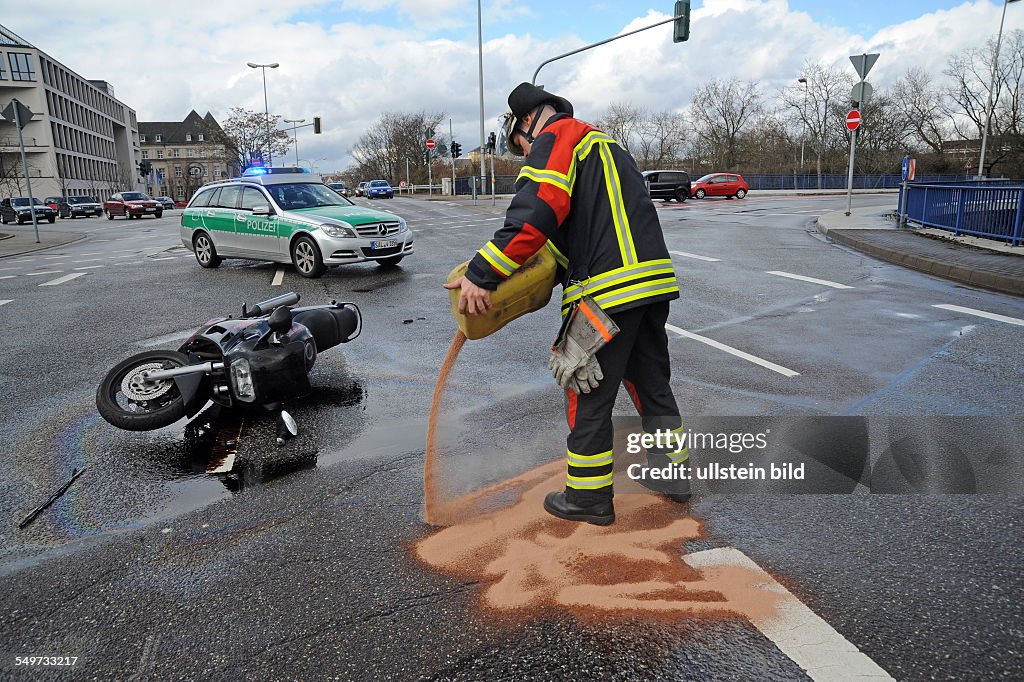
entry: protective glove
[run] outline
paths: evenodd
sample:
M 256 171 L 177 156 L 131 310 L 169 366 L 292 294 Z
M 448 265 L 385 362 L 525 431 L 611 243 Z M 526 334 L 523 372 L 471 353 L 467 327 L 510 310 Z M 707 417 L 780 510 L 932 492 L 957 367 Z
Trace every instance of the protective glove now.
M 612 319 L 589 297 L 584 297 L 569 315 L 552 350 L 549 366 L 556 381 L 563 389 L 587 393 L 598 385 L 603 376 L 600 366 L 594 357 L 597 351 L 605 345 L 618 333 L 619 329 Z
M 596 356 L 592 356 L 583 367 L 577 369 L 574 375 L 574 380 L 577 385 L 576 394 L 588 393 L 599 386 L 599 382 L 604 378 L 602 369 Z

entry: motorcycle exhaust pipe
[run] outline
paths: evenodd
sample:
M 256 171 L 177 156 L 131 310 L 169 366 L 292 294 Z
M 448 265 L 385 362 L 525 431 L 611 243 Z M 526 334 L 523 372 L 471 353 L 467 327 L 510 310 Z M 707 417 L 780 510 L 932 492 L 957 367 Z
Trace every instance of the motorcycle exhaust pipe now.
M 199 373 L 206 374 L 224 369 L 224 362 L 208 362 L 204 363 L 169 369 L 143 373 L 143 381 L 157 381 L 171 379 L 177 376 L 181 376 Z

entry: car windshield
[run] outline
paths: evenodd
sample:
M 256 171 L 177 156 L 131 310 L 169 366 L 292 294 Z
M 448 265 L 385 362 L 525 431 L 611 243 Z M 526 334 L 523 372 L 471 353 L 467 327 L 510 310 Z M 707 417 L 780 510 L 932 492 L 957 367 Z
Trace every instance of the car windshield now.
M 370 183 L 371 188 L 372 187 L 388 187 L 389 185 L 388 181 L 379 180 L 378 181 L 374 181 Z
M 29 206 L 29 198 L 15 198 L 11 200 L 12 206 Z M 38 198 L 33 198 L 31 203 L 35 205 L 42 205 L 42 202 Z
M 696 181 L 697 182 L 706 182 L 708 181 L 716 175 L 714 174 L 708 174 L 704 176 L 703 176 Z
M 67 203 L 71 204 L 92 203 L 91 197 L 83 196 L 72 196 L 67 198 Z
M 280 207 L 285 210 L 292 210 L 330 206 L 350 206 L 355 205 L 350 201 L 321 183 L 285 183 L 264 186 L 265 188 Z
M 132 201 L 149 200 L 149 197 L 145 193 L 137 192 L 125 192 L 121 195 L 124 201 Z

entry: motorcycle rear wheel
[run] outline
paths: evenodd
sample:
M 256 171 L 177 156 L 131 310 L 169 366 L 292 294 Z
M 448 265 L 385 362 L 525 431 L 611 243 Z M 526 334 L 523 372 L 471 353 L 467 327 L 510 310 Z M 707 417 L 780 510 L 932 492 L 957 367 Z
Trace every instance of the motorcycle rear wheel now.
M 97 389 L 96 402 L 99 413 L 108 422 L 118 428 L 131 431 L 147 431 L 166 427 L 185 416 L 184 402 L 173 379 L 149 382 L 141 381 L 141 372 L 185 366 L 189 358 L 183 353 L 173 351 L 157 350 L 137 354 L 121 362 L 108 372 Z

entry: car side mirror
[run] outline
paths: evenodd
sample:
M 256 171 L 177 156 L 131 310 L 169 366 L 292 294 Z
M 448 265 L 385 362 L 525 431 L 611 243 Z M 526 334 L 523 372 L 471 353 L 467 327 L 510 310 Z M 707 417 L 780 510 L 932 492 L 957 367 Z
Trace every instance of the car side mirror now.
M 267 204 L 261 204 L 253 207 L 251 211 L 253 215 L 262 216 L 268 216 L 272 214 L 271 207 Z

